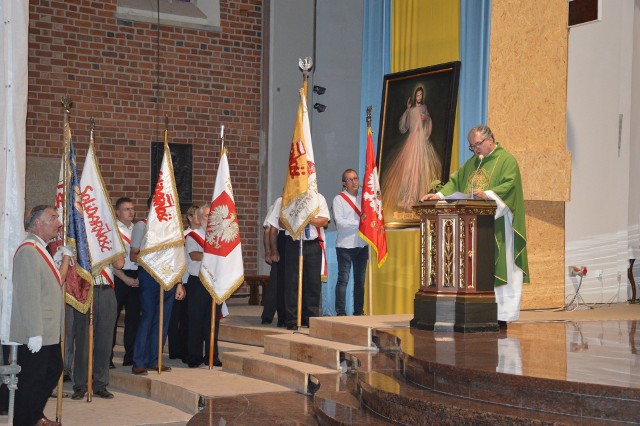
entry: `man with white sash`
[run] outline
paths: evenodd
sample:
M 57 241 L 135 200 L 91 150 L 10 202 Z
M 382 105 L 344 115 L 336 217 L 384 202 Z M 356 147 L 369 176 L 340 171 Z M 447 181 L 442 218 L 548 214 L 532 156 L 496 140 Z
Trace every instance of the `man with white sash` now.
M 133 366 L 133 349 L 137 330 L 140 318 L 140 302 L 138 274 L 138 264 L 130 259 L 132 230 L 134 226 L 133 221 L 135 217 L 135 208 L 131 199 L 127 197 L 121 197 L 116 202 L 116 212 L 118 228 L 127 252 L 123 269 L 114 271 L 114 279 L 115 295 L 117 303 L 116 314 L 116 324 L 114 328 L 112 346 L 115 346 L 116 336 L 117 320 L 123 308 L 125 312 L 124 329 L 124 349 L 123 366 Z
M 46 418 L 43 412 L 46 402 L 55 387 L 63 369 L 61 346 L 62 321 L 64 308 L 64 296 L 62 292 L 62 280 L 72 254 L 67 248 L 63 249 L 64 256 L 61 267 L 62 275 L 56 266 L 52 257 L 47 251 L 45 244 L 56 236 L 61 223 L 55 207 L 42 205 L 33 208 L 26 216 L 24 225 L 27 232 L 24 242 L 18 247 L 13 260 L 13 287 L 10 341 L 22 344 L 18 348 L 18 363 L 21 367 L 19 378 L 19 386 L 15 396 L 14 425 L 60 425 Z
M 187 287 L 189 291 L 188 314 L 188 348 L 187 363 L 190 368 L 196 368 L 204 363 L 208 362 L 209 356 L 212 298 L 207 289 L 203 284 L 199 276 L 204 250 L 207 219 L 211 208 L 207 205 L 197 209 L 199 227 L 191 230 L 185 239 L 185 246 L 187 254 L 187 271 L 189 275 Z M 213 366 L 222 366 L 219 356 L 218 339 L 220 321 L 216 319 L 214 335 L 214 351 L 215 357 Z M 221 305 L 216 304 L 216 318 L 220 319 Z
M 338 316 L 346 316 L 346 292 L 351 268 L 353 265 L 353 315 L 363 315 L 364 301 L 364 291 L 365 277 L 368 258 L 368 248 L 365 242 L 359 236 L 359 231 L 361 213 L 358 193 L 360 186 L 357 173 L 354 169 L 346 169 L 342 175 L 342 181 L 343 191 L 333 199 L 333 214 L 337 229 L 336 252 L 338 267 L 338 277 L 335 292 L 335 309 Z

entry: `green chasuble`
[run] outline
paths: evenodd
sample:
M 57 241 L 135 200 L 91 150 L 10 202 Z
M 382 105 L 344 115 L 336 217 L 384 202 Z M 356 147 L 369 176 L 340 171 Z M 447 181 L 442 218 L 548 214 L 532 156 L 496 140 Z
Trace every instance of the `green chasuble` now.
M 475 154 L 455 173 L 451 176 L 449 181 L 439 192 L 446 196 L 458 192 L 469 193 L 471 188 L 471 180 L 475 175 L 473 188 L 485 191 L 493 191 L 506 205 L 510 209 L 513 216 L 512 226 L 515 264 L 523 271 L 523 282 L 529 283 L 529 276 L 526 243 L 525 214 L 523 200 L 523 193 L 521 177 L 518 165 L 514 157 L 498 144 L 495 150 L 485 157 L 476 175 L 475 173 L 481 160 Z M 495 285 L 498 286 L 507 284 L 507 273 L 505 235 L 505 216 L 495 219 Z

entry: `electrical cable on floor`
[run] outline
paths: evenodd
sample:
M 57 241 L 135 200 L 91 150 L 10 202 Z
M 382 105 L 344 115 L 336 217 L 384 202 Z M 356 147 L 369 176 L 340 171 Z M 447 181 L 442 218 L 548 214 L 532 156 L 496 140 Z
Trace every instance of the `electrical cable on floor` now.
M 583 298 L 578 294 L 582 284 L 583 277 L 581 274 L 578 286 L 574 295 L 570 302 L 562 306 L 563 307 L 544 309 L 538 309 L 526 310 L 533 312 L 552 312 L 569 311 L 573 311 L 577 310 L 579 305 L 580 305 L 579 300 L 576 304 L 571 310 L 570 308 L 579 296 L 583 303 L 581 304 L 586 306 L 590 309 L 594 309 L 595 303 L 590 305 L 584 302 Z

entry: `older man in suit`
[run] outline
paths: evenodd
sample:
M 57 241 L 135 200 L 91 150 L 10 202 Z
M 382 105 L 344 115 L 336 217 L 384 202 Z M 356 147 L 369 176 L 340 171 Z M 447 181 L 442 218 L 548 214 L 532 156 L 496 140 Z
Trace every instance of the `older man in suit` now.
M 33 208 L 25 219 L 26 238 L 16 251 L 13 263 L 13 286 L 10 340 L 22 344 L 18 349 L 18 363 L 21 367 L 15 401 L 14 425 L 59 425 L 60 423 L 47 419 L 43 412 L 47 400 L 55 387 L 63 368 L 60 341 L 64 304 L 61 284 L 62 280 L 61 275 L 46 247 L 47 242 L 56 236 L 58 229 L 61 224 L 55 207 L 41 205 Z M 69 252 L 64 257 L 61 269 L 67 269 L 69 258 Z

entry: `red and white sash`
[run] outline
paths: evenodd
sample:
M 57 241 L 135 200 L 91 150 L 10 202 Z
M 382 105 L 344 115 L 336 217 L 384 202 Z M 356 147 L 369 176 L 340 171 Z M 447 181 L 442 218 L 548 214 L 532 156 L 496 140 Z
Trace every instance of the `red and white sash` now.
M 107 270 L 107 268 L 104 268 L 101 272 L 101 276 L 108 282 L 111 288 L 114 288 L 114 281 L 112 277 Z
M 122 238 L 127 245 L 130 245 L 131 241 L 131 238 L 130 231 L 129 234 L 125 233 L 122 228 L 119 227 L 119 231 Z M 126 230 L 129 231 L 128 229 Z
M 198 233 L 194 230 L 192 230 L 186 235 L 190 237 L 199 244 L 201 248 L 204 248 L 205 241 L 203 237 Z
M 16 255 L 20 249 L 26 245 L 30 245 L 36 248 L 36 249 L 45 261 L 51 270 L 60 286 L 62 282 L 59 270 L 56 267 L 49 253 L 42 249 L 39 245 L 32 241 L 25 241 L 20 245 L 16 251 Z
M 322 251 L 322 255 L 321 278 L 321 282 L 326 283 L 328 280 L 328 269 L 326 255 L 326 247 L 324 233 L 324 228 L 318 227 L 316 226 L 317 233 L 318 237 L 318 241 Z
M 350 198 L 345 192 L 341 192 L 339 195 L 350 205 L 357 215 L 359 217 L 361 217 L 362 214 L 361 211 Z

